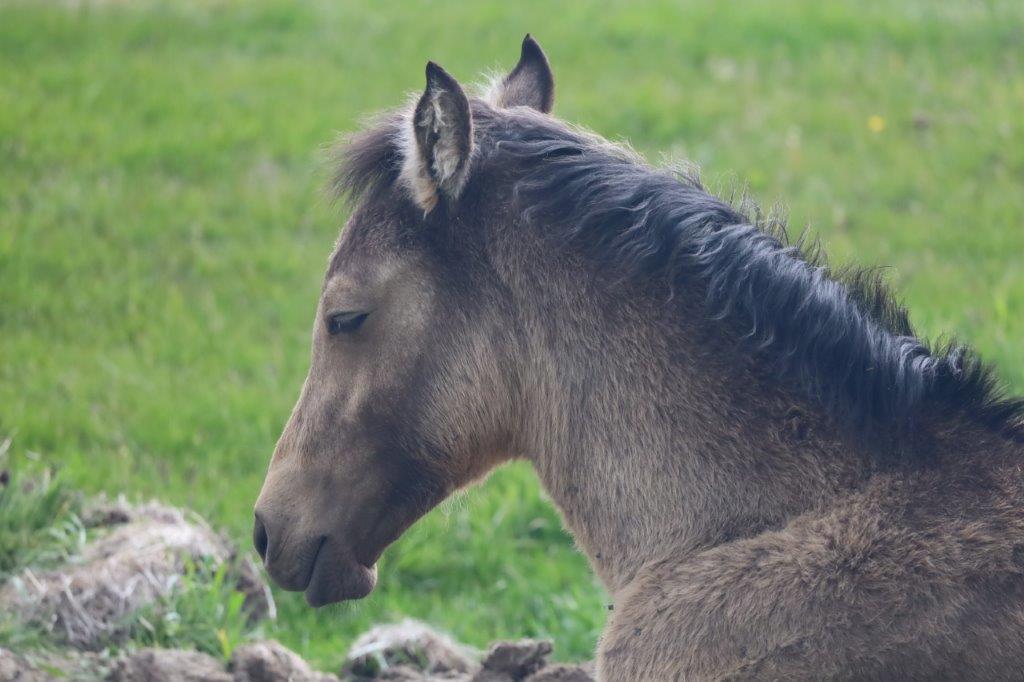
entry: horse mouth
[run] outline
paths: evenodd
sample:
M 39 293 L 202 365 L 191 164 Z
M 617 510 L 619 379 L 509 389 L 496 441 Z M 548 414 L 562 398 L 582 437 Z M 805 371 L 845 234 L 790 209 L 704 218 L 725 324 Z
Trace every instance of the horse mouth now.
M 361 599 L 370 594 L 376 585 L 377 573 L 376 563 L 365 565 L 347 553 L 338 554 L 323 540 L 314 558 L 309 580 L 304 590 L 305 599 L 310 606 L 317 608 L 330 604 L 344 601 Z
M 430 507 L 410 509 L 393 509 L 379 516 L 375 522 L 367 525 L 368 531 L 357 535 L 358 540 L 341 542 L 324 537 L 314 557 L 307 586 L 304 590 L 306 600 L 309 605 L 316 607 L 343 601 L 362 599 L 371 593 L 377 583 L 377 562 L 386 549 L 394 542 Z

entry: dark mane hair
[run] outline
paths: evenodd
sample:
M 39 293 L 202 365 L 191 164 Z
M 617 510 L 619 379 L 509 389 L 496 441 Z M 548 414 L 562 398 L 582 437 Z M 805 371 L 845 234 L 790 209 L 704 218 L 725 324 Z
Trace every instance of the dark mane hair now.
M 949 342 L 934 348 L 916 336 L 905 309 L 892 297 L 877 269 L 831 269 L 817 244 L 789 240 L 783 223 L 765 219 L 755 208 L 753 216 L 706 191 L 696 177 L 652 168 L 624 150 L 544 116 L 523 112 L 496 112 L 485 103 L 472 102 L 481 161 L 514 170 L 513 203 L 526 221 L 540 225 L 608 270 L 632 278 L 666 277 L 671 288 L 704 286 L 707 315 L 735 326 L 741 343 L 758 357 L 759 364 L 776 377 L 796 384 L 810 399 L 822 404 L 837 422 L 864 434 L 884 433 L 897 448 L 921 417 L 933 410 L 954 410 L 1009 438 L 1024 440 L 1024 399 L 1006 397 L 991 369 L 966 346 Z M 393 113 L 342 146 L 334 190 L 354 198 L 396 181 L 402 159 L 396 142 L 403 118 Z

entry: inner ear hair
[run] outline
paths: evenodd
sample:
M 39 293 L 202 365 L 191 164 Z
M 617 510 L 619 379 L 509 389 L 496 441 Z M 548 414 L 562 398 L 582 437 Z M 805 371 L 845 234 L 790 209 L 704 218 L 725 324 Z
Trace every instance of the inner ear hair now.
M 428 213 L 436 205 L 440 195 L 452 200 L 457 199 L 466 181 L 472 152 L 472 120 L 468 98 L 456 80 L 437 64 L 429 61 L 426 68 L 426 88 L 413 111 L 409 127 L 413 144 L 406 146 L 403 175 L 418 205 Z

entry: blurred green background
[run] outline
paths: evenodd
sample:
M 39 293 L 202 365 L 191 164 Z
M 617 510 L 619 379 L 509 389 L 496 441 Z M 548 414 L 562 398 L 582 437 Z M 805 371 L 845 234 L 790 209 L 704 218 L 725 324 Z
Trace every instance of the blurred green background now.
M 326 258 L 347 211 L 325 199 L 323 147 L 370 112 L 402 102 L 405 92 L 421 88 L 424 61 L 434 58 L 465 83 L 515 63 L 522 34 L 532 31 L 549 53 L 558 83 L 556 114 L 616 139 L 627 139 L 655 161 L 662 153 L 699 162 L 712 188 L 745 183 L 762 203 L 784 202 L 797 229 L 809 224 L 837 259 L 886 265 L 924 335 L 954 334 L 974 342 L 1016 390 L 1024 389 L 1024 2 L 850 1 L 540 3 L 536 2 L 80 2 L 0 3 L 0 439 L 12 438 L 8 461 L 36 459 L 57 465 L 83 489 L 162 499 L 193 507 L 248 547 L 252 508 L 272 447 L 295 399 L 307 366 L 309 330 Z M 365 602 L 312 611 L 296 596 L 278 592 L 280 619 L 268 632 L 325 667 L 336 665 L 352 637 L 374 623 L 403 616 L 422 618 L 473 644 L 528 635 L 552 637 L 561 658 L 588 658 L 605 616 L 605 598 L 526 467 L 510 467 L 430 515 L 383 557 L 379 590 Z

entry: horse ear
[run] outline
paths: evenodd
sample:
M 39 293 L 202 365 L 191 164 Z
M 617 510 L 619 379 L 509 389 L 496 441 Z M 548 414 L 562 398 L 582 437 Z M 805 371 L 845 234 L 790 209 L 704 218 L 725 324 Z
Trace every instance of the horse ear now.
M 548 61 L 541 47 L 528 33 L 522 43 L 521 54 L 518 65 L 499 83 L 494 101 L 498 107 L 527 106 L 548 114 L 553 107 L 554 97 L 554 78 Z
M 436 206 L 440 194 L 452 200 L 457 199 L 467 179 L 472 149 L 472 120 L 468 98 L 456 80 L 434 62 L 428 62 L 426 69 L 426 88 L 413 111 L 410 127 L 412 142 L 405 151 L 403 173 L 412 190 L 416 203 L 427 212 Z

